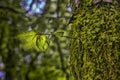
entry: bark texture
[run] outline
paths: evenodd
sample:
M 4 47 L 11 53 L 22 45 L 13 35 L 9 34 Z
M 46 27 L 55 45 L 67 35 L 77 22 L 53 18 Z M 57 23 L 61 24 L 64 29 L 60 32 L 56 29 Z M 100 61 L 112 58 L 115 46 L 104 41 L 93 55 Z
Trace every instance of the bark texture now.
M 71 52 L 70 56 L 70 60 L 71 70 L 74 75 L 75 79 L 76 80 L 120 80 L 120 8 L 119 4 L 117 0 L 115 0 L 111 3 L 107 2 L 102 2 L 95 4 L 93 4 L 93 0 L 81 0 L 79 7 L 74 11 L 74 19 L 72 22 L 72 27 L 71 25 L 72 32 L 73 33 L 69 35 L 74 38 L 70 40 L 70 52 Z M 74 4 L 76 3 L 71 3 Z M 72 7 L 74 6 L 73 4 Z

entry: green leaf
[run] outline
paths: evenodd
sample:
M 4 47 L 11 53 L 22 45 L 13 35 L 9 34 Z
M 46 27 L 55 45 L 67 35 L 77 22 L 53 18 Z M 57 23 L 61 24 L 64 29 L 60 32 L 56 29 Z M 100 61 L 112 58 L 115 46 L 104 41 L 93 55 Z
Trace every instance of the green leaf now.
M 25 49 L 26 50 L 33 49 L 39 51 L 44 51 L 48 48 L 49 44 L 47 37 L 47 36 L 34 31 L 30 31 L 20 34 L 17 36 L 18 38 L 21 42 L 21 47 Z
M 46 51 L 49 45 L 49 43 L 46 35 L 38 35 L 36 41 L 36 45 L 39 49 L 41 51 Z
M 17 38 L 21 40 L 26 39 L 32 37 L 36 35 L 36 32 L 34 31 L 29 31 L 22 33 L 17 36 Z
M 25 49 L 27 50 L 30 49 L 34 49 L 35 48 L 36 36 L 36 32 L 34 31 L 30 31 L 20 34 L 17 36 L 18 38 L 21 42 L 20 46 Z

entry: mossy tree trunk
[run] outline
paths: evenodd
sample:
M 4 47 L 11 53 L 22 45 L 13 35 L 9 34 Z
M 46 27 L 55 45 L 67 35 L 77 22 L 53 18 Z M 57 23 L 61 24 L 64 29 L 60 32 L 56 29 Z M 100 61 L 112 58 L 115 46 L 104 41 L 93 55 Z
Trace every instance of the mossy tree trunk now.
M 120 80 L 120 8 L 119 3 L 115 0 L 111 3 L 105 2 L 101 2 L 96 4 L 92 4 L 93 2 L 93 0 L 81 0 L 79 7 L 73 12 L 74 14 L 74 19 L 72 22 L 72 27 L 71 25 L 72 33 L 70 36 L 74 38 L 70 40 L 70 60 L 71 70 L 74 75 L 75 79 L 76 80 Z M 72 5 L 72 8 L 75 9 L 74 7 L 76 6 Z M 72 2 L 72 4 L 76 4 L 74 3 Z

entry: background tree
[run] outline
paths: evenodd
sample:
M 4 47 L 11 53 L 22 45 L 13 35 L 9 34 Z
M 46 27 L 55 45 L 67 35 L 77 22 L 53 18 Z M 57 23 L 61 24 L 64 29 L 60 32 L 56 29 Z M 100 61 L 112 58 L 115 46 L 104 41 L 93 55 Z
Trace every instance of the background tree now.
M 75 79 L 76 80 L 120 80 L 120 30 L 120 7 L 119 0 L 79 0 L 80 2 L 80 3 L 79 7 L 75 9 L 76 5 L 76 3 L 75 2 L 71 0 L 72 8 L 76 11 L 72 12 L 74 13 L 71 29 L 72 31 L 71 37 L 73 37 L 74 38 L 70 40 L 70 53 L 71 51 L 70 57 L 70 61 L 71 69 L 74 75 Z

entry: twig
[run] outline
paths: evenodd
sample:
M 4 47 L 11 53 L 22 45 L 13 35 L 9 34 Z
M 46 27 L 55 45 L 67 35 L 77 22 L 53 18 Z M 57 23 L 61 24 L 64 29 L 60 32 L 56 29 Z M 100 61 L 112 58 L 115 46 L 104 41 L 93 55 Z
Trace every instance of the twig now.
M 64 61 L 64 57 L 62 51 L 60 47 L 60 43 L 58 42 L 58 38 L 56 37 L 57 50 L 58 50 L 60 58 L 61 66 L 62 71 L 66 74 L 66 80 L 69 80 L 69 75 L 64 65 L 65 65 Z
M 16 10 L 10 7 L 5 6 L 1 6 L 0 4 L 0 9 L 8 10 L 18 14 L 24 14 L 24 13 Z

